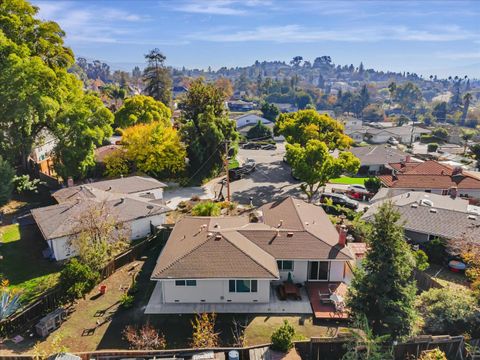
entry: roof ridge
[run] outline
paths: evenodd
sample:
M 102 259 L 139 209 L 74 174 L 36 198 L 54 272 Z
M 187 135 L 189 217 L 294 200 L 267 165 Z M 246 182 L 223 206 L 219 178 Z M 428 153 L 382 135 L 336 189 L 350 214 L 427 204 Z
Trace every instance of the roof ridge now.
M 219 232 L 228 242 L 242 252 L 253 261 L 258 265 L 260 266 L 272 275 L 276 276 L 278 275 L 274 274 L 262 264 L 260 263 L 255 259 L 235 244 L 225 236 L 224 236 L 222 232 Z M 243 238 L 257 248 L 258 248 L 259 251 L 264 253 L 271 257 L 276 261 L 275 257 L 266 251 L 261 248 L 256 244 L 244 236 L 239 232 L 236 230 L 232 230 L 230 231 L 234 231 Z
M 298 210 L 297 204 L 295 203 L 295 199 L 291 196 L 290 196 L 286 198 L 289 199 L 290 199 L 295 210 L 295 212 L 301 224 L 303 230 L 304 229 L 305 231 L 305 225 L 302 220 L 302 219 Z
M 207 232 L 207 236 L 204 241 L 200 242 L 198 245 L 191 248 L 190 251 L 187 252 L 181 256 L 174 259 L 174 261 L 171 261 L 169 265 L 167 266 L 162 267 L 161 271 L 163 272 L 164 271 L 170 268 L 184 258 L 189 255 L 196 250 L 207 243 L 211 238 L 215 236 L 216 235 L 213 235 L 209 237 Z

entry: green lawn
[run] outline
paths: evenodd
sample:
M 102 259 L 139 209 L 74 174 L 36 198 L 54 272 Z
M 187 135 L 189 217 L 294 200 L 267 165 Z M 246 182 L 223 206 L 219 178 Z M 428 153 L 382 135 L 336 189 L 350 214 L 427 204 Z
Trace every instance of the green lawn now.
M 38 230 L 34 225 L 20 226 L 16 224 L 0 226 L 0 254 L 4 257 L 1 261 L 0 276 L 8 280 L 11 286 L 22 290 L 22 300 L 26 302 L 40 293 L 53 286 L 57 283 L 60 267 L 55 263 L 44 259 L 41 251 L 45 248 L 46 244 Z
M 345 177 L 347 176 L 343 177 L 332 179 L 328 182 L 332 183 L 341 184 L 346 184 L 350 185 L 353 184 L 357 184 L 364 185 L 364 182 L 369 178 L 367 177 Z

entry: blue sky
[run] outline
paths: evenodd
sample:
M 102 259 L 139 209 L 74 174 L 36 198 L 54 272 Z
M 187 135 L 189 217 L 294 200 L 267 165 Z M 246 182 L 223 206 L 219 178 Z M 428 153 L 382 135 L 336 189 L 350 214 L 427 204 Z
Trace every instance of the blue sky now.
M 57 21 L 67 33 L 66 43 L 73 48 L 76 55 L 108 62 L 114 68 L 130 69 L 135 64 L 143 65 L 143 55 L 156 46 L 166 54 L 168 64 L 177 67 L 217 68 L 223 66 L 243 66 L 252 64 L 256 60 L 289 60 L 298 54 L 311 61 L 317 56 L 330 55 L 336 64 L 359 64 L 361 60 L 367 68 L 415 72 L 426 75 L 465 75 L 480 78 L 480 1 L 357 1 L 219 0 L 215 1 L 201 0 L 160 1 L 152 0 L 32 0 L 40 9 L 39 18 Z

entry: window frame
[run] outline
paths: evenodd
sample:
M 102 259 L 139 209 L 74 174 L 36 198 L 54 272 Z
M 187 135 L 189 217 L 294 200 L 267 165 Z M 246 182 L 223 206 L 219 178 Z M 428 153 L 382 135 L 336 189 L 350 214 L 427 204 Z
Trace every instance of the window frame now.
M 193 287 L 197 286 L 197 282 L 196 280 L 178 279 L 180 280 L 175 280 L 175 286 L 178 287 Z
M 258 280 L 256 279 L 230 279 L 229 282 L 229 293 L 237 293 L 241 294 L 246 293 L 258 293 Z M 237 284 L 241 282 L 241 283 L 248 282 L 248 291 L 238 291 L 239 286 Z
M 285 260 L 277 260 L 277 264 L 279 271 L 294 271 L 295 266 L 294 265 L 294 260 L 287 260 L 283 259 Z M 285 262 L 291 262 L 291 268 L 289 269 L 285 268 L 284 265 Z

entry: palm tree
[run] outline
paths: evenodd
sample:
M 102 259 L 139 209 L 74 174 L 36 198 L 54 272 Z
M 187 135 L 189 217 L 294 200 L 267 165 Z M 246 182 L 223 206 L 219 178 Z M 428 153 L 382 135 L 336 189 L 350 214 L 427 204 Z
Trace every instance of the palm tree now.
M 462 129 L 461 132 L 461 137 L 464 142 L 464 150 L 463 155 L 465 156 L 468 144 L 468 141 L 472 139 L 476 134 L 477 133 L 473 130 L 468 130 Z
M 465 124 L 466 119 L 471 101 L 473 97 L 471 93 L 465 93 L 463 97 L 464 104 L 462 116 L 462 124 Z

